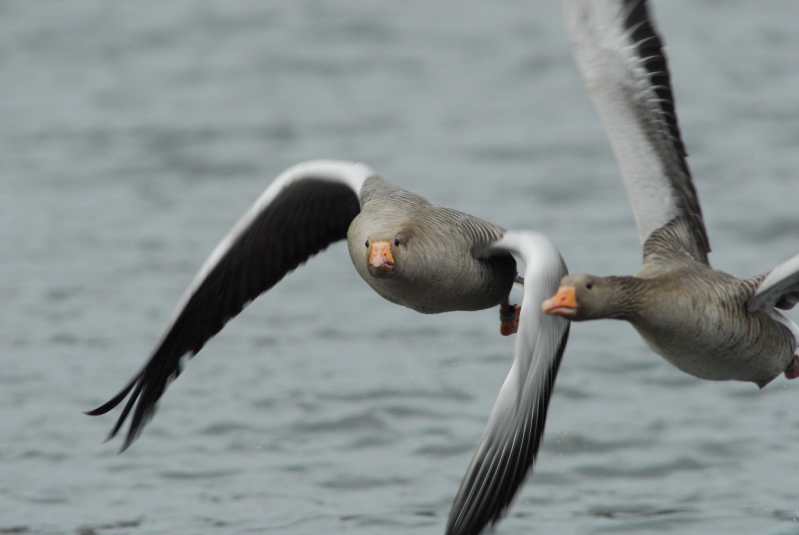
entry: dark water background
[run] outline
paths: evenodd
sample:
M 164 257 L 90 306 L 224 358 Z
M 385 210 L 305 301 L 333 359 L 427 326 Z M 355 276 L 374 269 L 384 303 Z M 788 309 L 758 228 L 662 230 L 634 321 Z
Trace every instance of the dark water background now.
M 254 304 L 205 348 L 167 392 L 157 416 L 131 450 L 118 457 L 118 442 L 101 444 L 114 419 L 81 415 L 114 394 L 143 364 L 188 282 L 218 240 L 279 172 L 295 162 L 324 156 L 365 161 L 402 187 L 509 227 L 541 229 L 560 247 L 572 271 L 623 274 L 635 271 L 641 256 L 632 217 L 606 140 L 571 62 L 559 1 L 435 1 L 41 1 L 5 0 L 0 9 L 0 533 L 94 534 L 385 533 L 442 533 L 451 502 L 511 361 L 512 340 L 499 337 L 495 310 L 424 317 L 381 300 L 358 278 L 341 243 L 311 261 Z M 703 382 L 683 374 L 650 352 L 629 326 L 609 321 L 575 325 L 557 384 L 537 468 L 498 531 L 502 534 L 694 533 L 798 534 L 799 522 L 799 383 L 779 378 L 761 392 L 754 385 Z M 799 250 L 799 2 L 661 0 L 655 3 L 657 20 L 667 43 L 681 124 L 710 234 L 714 266 L 742 276 L 765 271 Z

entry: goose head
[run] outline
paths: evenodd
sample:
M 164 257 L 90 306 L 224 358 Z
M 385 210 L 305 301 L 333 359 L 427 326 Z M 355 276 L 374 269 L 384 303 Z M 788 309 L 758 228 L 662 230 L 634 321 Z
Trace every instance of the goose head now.
M 579 321 L 608 318 L 623 319 L 627 317 L 632 308 L 630 297 L 636 297 L 628 292 L 623 280 L 630 277 L 600 277 L 592 275 L 581 274 L 562 277 L 557 293 L 542 303 L 542 309 L 546 314 L 562 316 L 573 321 Z

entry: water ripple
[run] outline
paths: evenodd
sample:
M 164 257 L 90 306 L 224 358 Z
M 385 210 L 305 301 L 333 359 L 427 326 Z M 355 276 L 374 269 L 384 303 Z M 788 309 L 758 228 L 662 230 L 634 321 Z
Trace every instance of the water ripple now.
M 577 473 L 590 478 L 604 479 L 613 478 L 642 479 L 655 479 L 662 478 L 676 472 L 689 471 L 691 472 L 705 470 L 708 466 L 698 461 L 688 458 L 680 458 L 669 463 L 655 464 L 631 468 L 616 465 L 612 466 L 606 465 L 596 465 L 584 466 L 574 469 Z

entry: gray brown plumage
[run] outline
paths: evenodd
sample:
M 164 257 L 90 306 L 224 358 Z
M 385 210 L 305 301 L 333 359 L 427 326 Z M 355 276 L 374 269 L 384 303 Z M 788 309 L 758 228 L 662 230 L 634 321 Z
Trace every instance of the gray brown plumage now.
M 516 276 L 516 262 L 508 251 L 479 259 L 473 253 L 476 248 L 495 242 L 504 235 L 504 229 L 468 214 L 433 204 L 422 197 L 399 188 L 375 175 L 364 182 L 360 194 L 363 208 L 351 224 L 347 234 L 349 251 L 355 267 L 363 279 L 380 295 L 390 301 L 423 313 L 438 313 L 459 310 L 471 311 L 484 309 L 499 305 L 508 296 Z M 391 252 L 397 263 L 390 278 L 375 277 L 369 269 L 368 259 L 371 242 L 386 241 L 391 245 Z M 411 258 L 411 262 L 404 262 L 403 258 Z
M 791 379 L 799 374 L 799 360 L 796 355 L 799 328 L 774 308 L 791 308 L 799 299 L 799 254 L 768 273 L 743 280 L 711 268 L 708 259 L 709 243 L 681 140 L 662 42 L 655 31 L 644 0 L 567 0 L 566 7 L 575 60 L 606 130 L 629 195 L 643 247 L 644 265 L 631 277 L 566 276 L 561 282 L 558 293 L 541 305 L 548 314 L 561 315 L 574 321 L 607 318 L 629 321 L 653 350 L 682 370 L 701 379 L 751 381 L 762 387 L 783 372 Z

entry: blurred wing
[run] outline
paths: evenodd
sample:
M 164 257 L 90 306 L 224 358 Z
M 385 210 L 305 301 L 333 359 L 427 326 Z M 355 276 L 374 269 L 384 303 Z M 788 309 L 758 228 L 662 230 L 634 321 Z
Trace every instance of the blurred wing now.
M 286 274 L 333 242 L 346 238 L 348 227 L 360 210 L 359 192 L 364 181 L 375 173 L 365 165 L 345 162 L 319 160 L 299 164 L 282 173 L 265 191 L 214 250 L 184 294 L 168 327 L 143 370 L 116 396 L 105 404 L 86 414 L 95 415 L 104 414 L 130 396 L 109 437 L 115 436 L 134 407 L 130 428 L 122 450 L 128 447 L 154 411 L 155 405 L 168 385 L 180 372 L 180 359 L 185 355 L 193 356 L 217 333 L 251 301 L 281 280 Z
M 477 450 L 462 482 L 451 512 L 446 533 L 450 535 L 478 534 L 489 524 L 497 522 L 521 485 L 534 462 L 543 433 L 549 401 L 568 336 L 570 322 L 561 317 L 545 315 L 541 309 L 541 303 L 556 291 L 561 279 L 568 271 L 557 249 L 542 234 L 525 231 L 507 231 L 503 237 L 492 245 L 492 249 L 512 252 L 520 255 L 526 264 L 524 279 L 524 292 L 520 322 L 516 340 L 513 363 L 489 417 L 488 425 L 478 445 Z
M 698 261 L 706 263 L 709 244 L 697 196 L 685 158 L 686 154 L 680 135 L 667 65 L 661 41 L 650 20 L 645 0 L 565 0 L 566 22 L 571 39 L 573 55 L 590 97 L 606 130 L 629 197 L 642 245 L 654 231 L 678 217 L 682 220 L 681 229 L 668 235 L 669 242 L 658 245 L 687 252 Z
M 754 296 L 749 300 L 749 309 L 754 310 L 768 310 L 772 308 L 790 309 L 799 302 L 799 255 L 796 255 L 770 271 L 757 288 Z

